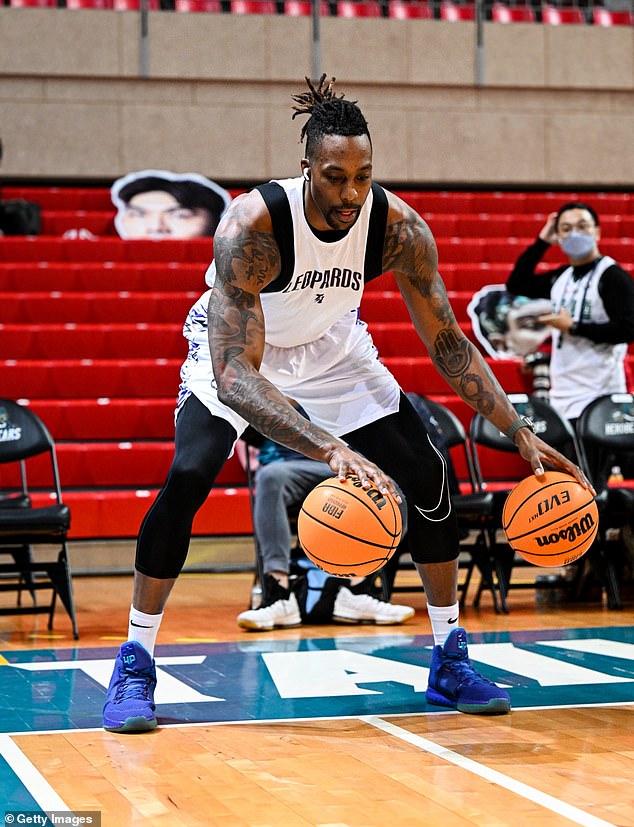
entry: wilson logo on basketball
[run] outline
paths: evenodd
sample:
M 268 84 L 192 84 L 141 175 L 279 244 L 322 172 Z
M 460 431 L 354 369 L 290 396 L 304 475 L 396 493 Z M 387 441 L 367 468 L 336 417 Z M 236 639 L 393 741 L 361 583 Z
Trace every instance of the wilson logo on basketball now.
M 591 532 L 595 526 L 595 521 L 591 513 L 586 513 L 582 518 L 557 532 L 553 532 L 539 536 L 535 536 L 538 547 L 543 547 L 556 544 L 562 541 L 570 542 Z
M 377 509 L 381 509 L 385 506 L 387 501 L 381 492 L 375 488 L 363 489 L 363 491 L 374 503 Z M 351 477 L 349 478 L 355 488 L 363 488 L 362 484 L 358 477 Z
M 558 494 L 552 495 L 547 499 L 543 499 L 537 503 L 537 512 L 532 515 L 529 519 L 529 522 L 532 522 L 542 516 L 543 516 L 557 507 L 560 507 L 571 502 L 571 497 L 569 491 L 562 491 Z

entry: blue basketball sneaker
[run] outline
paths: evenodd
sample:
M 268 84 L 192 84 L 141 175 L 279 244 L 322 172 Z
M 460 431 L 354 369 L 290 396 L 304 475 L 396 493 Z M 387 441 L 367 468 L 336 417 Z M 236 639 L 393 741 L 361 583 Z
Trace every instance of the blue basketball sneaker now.
M 128 641 L 121 646 L 115 662 L 115 666 L 108 690 L 103 712 L 103 725 L 105 730 L 122 733 L 148 731 L 156 728 L 157 722 L 155 715 L 154 692 L 156 685 L 156 673 L 154 660 L 142 645 L 134 641 Z
M 510 698 L 507 692 L 480 675 L 472 666 L 468 656 L 467 634 L 463 628 L 456 628 L 451 633 L 443 646 L 435 646 L 432 655 L 426 699 L 430 703 L 452 708 L 464 713 L 479 714 L 504 714 L 509 712 L 511 708 Z

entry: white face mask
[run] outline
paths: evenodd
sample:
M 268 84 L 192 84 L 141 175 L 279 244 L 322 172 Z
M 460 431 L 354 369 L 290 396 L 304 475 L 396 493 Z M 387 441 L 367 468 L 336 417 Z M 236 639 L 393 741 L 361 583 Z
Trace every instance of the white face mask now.
M 563 252 L 571 258 L 576 259 L 584 258 L 590 254 L 595 245 L 595 237 L 575 230 L 560 240 L 560 246 Z

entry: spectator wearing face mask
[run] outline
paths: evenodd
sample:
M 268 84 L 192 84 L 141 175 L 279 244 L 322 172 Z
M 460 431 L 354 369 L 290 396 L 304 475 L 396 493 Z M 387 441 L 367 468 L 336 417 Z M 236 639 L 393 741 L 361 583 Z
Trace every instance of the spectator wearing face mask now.
M 519 257 L 506 283 L 507 290 L 512 294 L 551 299 L 553 312 L 542 316 L 538 319 L 552 328 L 552 349 L 550 363 L 550 403 L 574 425 L 586 406 L 600 395 L 627 391 L 627 383 L 625 359 L 629 343 L 634 342 L 634 283 L 631 277 L 613 258 L 601 254 L 598 245 L 600 237 L 599 217 L 592 207 L 582 202 L 569 202 L 551 214 L 534 242 Z M 554 269 L 536 271 L 544 255 L 552 244 L 558 244 L 570 261 Z

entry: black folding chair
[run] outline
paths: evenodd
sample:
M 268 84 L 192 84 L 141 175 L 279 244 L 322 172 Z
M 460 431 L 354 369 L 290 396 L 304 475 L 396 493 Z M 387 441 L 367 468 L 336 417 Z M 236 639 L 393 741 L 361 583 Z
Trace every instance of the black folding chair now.
M 470 425 L 470 440 L 478 490 L 492 493 L 492 501 L 485 501 L 482 507 L 482 519 L 486 521 L 488 538 L 492 557 L 491 563 L 496 575 L 502 609 L 505 613 L 509 612 L 507 597 L 509 588 L 535 588 L 535 584 L 528 582 L 511 583 L 513 567 L 531 565 L 515 554 L 500 533 L 502 529 L 502 509 L 509 492 L 519 480 L 531 474 L 531 468 L 520 456 L 516 445 L 480 414 L 475 413 Z M 515 394 L 508 397 L 520 416 L 530 417 L 534 422 L 537 434 L 552 446 L 581 466 L 585 467 L 576 436 L 571 424 L 564 418 L 543 398 L 521 394 Z M 500 461 L 503 454 L 515 454 L 518 459 L 509 461 L 508 455 L 504 462 Z
M 71 620 L 74 638 L 78 639 L 70 567 L 67 549 L 67 534 L 70 527 L 70 509 L 63 503 L 54 441 L 40 418 L 27 408 L 10 399 L 0 399 L 0 553 L 10 555 L 13 561 L 0 564 L 0 592 L 18 592 L 17 606 L 0 608 L 0 615 L 48 613 L 49 617 L 48 628 L 52 628 L 56 599 L 58 594 Z M 34 546 L 53 545 L 57 550 L 56 559 L 34 560 Z M 37 605 L 37 592 L 43 589 L 52 590 L 52 596 L 49 605 Z M 30 592 L 32 604 L 24 605 L 22 599 L 23 591 Z M 37 477 L 36 483 L 30 484 L 32 478 Z
M 616 543 L 611 537 L 631 525 L 634 512 L 634 395 L 627 393 L 601 396 L 588 405 L 582 413 L 577 423 L 577 434 L 587 467 L 591 469 L 591 480 L 597 492 L 596 500 L 599 510 L 599 526 L 598 541 L 588 554 L 606 592 L 608 607 L 614 609 L 622 608 L 619 580 L 615 562 L 617 555 Z M 623 480 L 617 483 L 609 483 L 607 469 L 616 465 L 622 470 Z M 598 455 L 602 455 L 602 463 L 597 462 Z M 594 461 L 590 461 L 589 454 L 594 454 Z
M 493 494 L 477 489 L 471 451 L 465 430 L 460 420 L 450 409 L 435 401 L 425 398 L 425 406 L 434 421 L 435 434 L 429 434 L 433 441 L 436 437 L 447 450 L 445 457 L 450 465 L 447 473 L 453 473 L 453 462 L 451 454 L 455 452 L 460 453 L 466 469 L 471 490 L 466 493 L 452 492 L 452 502 L 458 519 L 461 536 L 460 551 L 466 553 L 466 562 L 459 565 L 466 570 L 465 578 L 459 586 L 461 607 L 465 603 L 473 572 L 477 568 L 480 574 L 480 585 L 474 603 L 477 607 L 484 588 L 490 591 L 496 613 L 501 611 L 501 606 L 491 562 L 490 534 L 488 530 L 489 519 L 487 515 L 493 511 Z M 395 564 L 388 562 L 386 569 L 391 571 L 390 592 L 421 591 L 423 586 L 393 585 L 397 569 L 414 568 L 403 554 L 404 559 L 396 559 Z

